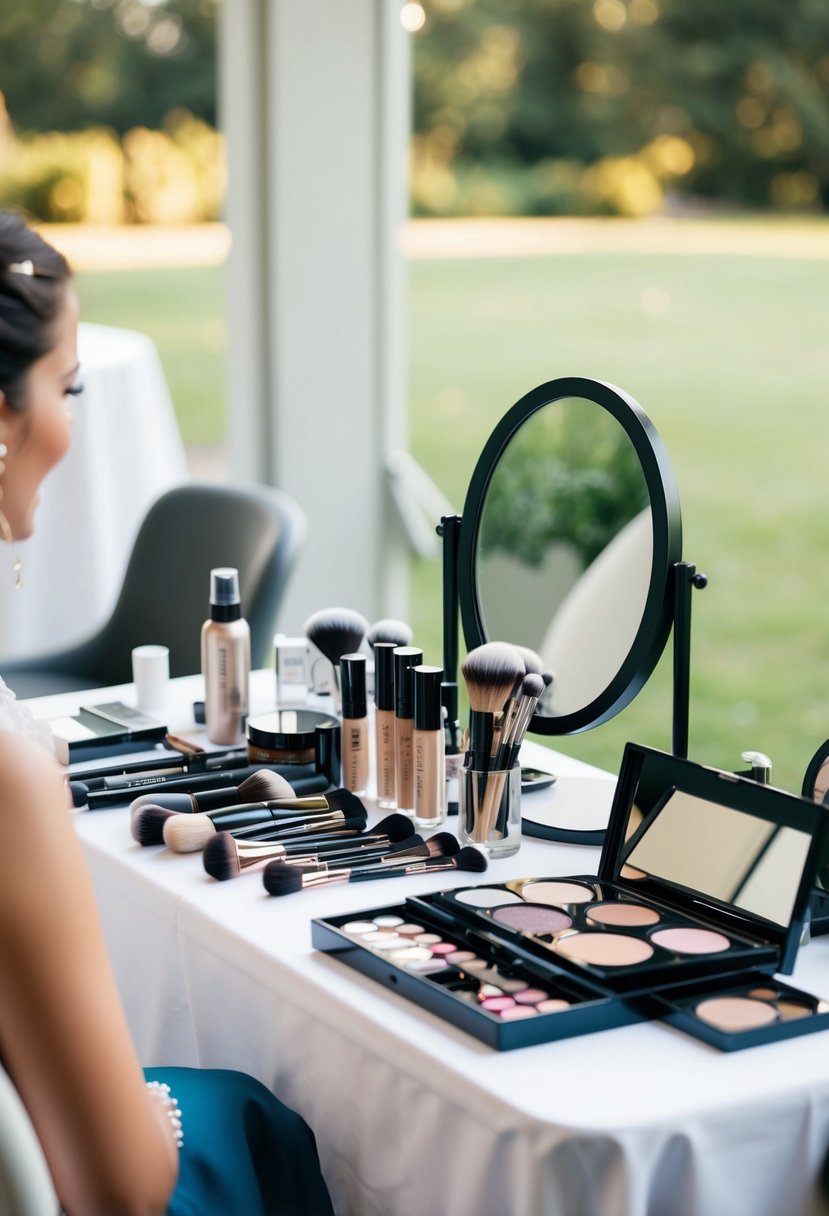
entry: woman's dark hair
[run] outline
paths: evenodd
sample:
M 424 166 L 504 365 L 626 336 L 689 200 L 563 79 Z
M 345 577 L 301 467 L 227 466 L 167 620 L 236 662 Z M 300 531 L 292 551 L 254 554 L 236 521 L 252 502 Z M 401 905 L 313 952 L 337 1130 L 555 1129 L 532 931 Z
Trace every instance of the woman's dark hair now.
M 52 347 L 52 326 L 62 303 L 65 285 L 72 274 L 64 257 L 28 226 L 22 218 L 11 212 L 0 211 L 0 388 L 11 408 L 20 409 L 24 407 L 25 376 L 30 366 Z

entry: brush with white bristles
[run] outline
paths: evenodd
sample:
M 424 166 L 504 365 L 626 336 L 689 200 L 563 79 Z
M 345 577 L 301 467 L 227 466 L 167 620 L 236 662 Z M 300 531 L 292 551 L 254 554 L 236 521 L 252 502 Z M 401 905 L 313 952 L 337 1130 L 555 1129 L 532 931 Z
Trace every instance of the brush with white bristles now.
M 413 636 L 413 629 L 404 621 L 391 618 L 384 618 L 371 625 L 366 636 L 366 640 L 372 649 L 378 643 L 392 643 L 396 646 L 410 646 Z
M 161 792 L 140 795 L 130 804 L 132 836 L 141 844 L 162 843 L 160 831 L 157 840 L 147 839 L 145 826 L 138 818 L 137 814 L 141 808 L 150 805 L 175 813 L 198 813 L 238 804 L 293 797 L 295 792 L 287 780 L 279 774 L 262 768 L 236 786 L 213 788 L 195 792 L 176 791 L 167 793 Z
M 175 852 L 192 852 L 202 849 L 210 837 L 220 831 L 230 831 L 236 836 L 261 839 L 280 838 L 288 831 L 302 831 L 329 832 L 346 826 L 364 828 L 368 816 L 362 802 L 348 790 L 336 790 L 329 794 L 306 798 L 294 798 L 247 804 L 199 814 L 174 814 L 166 819 L 163 828 L 164 843 Z
M 525 673 L 524 661 L 513 645 L 500 642 L 488 642 L 470 651 L 461 663 L 461 671 L 466 684 L 470 704 L 467 766 L 476 771 L 488 770 L 491 766 L 496 714 L 501 714 L 514 689 Z
M 371 833 L 340 833 L 303 839 L 258 841 L 237 838 L 230 832 L 220 832 L 209 839 L 204 847 L 203 860 L 206 871 L 220 881 L 235 877 L 251 867 L 274 859 L 308 861 L 330 854 L 338 855 L 349 850 L 383 848 L 388 852 L 394 851 L 398 844 L 407 845 L 412 839 L 411 820 L 406 816 L 394 812 L 378 823 Z
M 337 714 L 341 704 L 340 675 L 340 660 L 343 655 L 355 653 L 359 650 L 368 630 L 368 622 L 360 613 L 348 608 L 333 607 L 319 610 L 307 618 L 303 627 L 305 635 L 317 648 L 331 665 L 330 685 Z
M 453 856 L 421 860 L 402 865 L 396 864 L 361 867 L 344 867 L 332 870 L 319 871 L 278 861 L 269 862 L 263 872 L 263 881 L 268 894 L 280 896 L 323 885 L 344 882 L 369 881 L 376 878 L 391 878 L 414 874 L 421 874 L 445 870 L 484 872 L 488 864 L 486 856 L 474 847 L 465 847 Z
M 253 869 L 260 868 L 272 860 L 280 860 L 293 865 L 329 866 L 354 864 L 359 865 L 379 863 L 394 857 L 398 862 L 451 854 L 460 848 L 455 838 L 448 834 L 450 843 L 434 840 L 424 841 L 421 836 L 408 834 L 404 839 L 395 840 L 375 832 L 342 841 L 330 840 L 312 845 L 297 841 L 287 845 L 276 842 L 259 842 L 240 840 L 229 833 L 221 833 L 209 839 L 202 856 L 205 871 L 219 881 L 225 881 Z

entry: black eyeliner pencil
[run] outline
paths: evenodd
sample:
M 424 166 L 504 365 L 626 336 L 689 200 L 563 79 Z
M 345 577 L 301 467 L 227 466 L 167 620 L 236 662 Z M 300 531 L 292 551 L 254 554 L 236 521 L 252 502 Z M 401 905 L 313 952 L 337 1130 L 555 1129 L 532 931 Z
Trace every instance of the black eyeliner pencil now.
M 311 795 L 329 789 L 330 783 L 325 776 L 316 772 L 313 764 L 299 765 L 271 765 L 259 764 L 243 768 L 192 774 L 159 775 L 95 789 L 88 786 L 87 807 L 92 810 L 132 801 L 136 795 L 178 791 L 187 793 L 236 786 L 255 773 L 267 769 L 284 777 L 297 794 Z
M 198 773 L 233 767 L 246 767 L 248 763 L 246 746 L 222 751 L 197 753 L 192 756 L 160 749 L 157 755 L 133 761 L 123 759 L 110 765 L 69 771 L 68 776 L 71 780 L 83 782 L 91 788 L 98 788 L 97 783 L 105 778 L 120 776 L 128 777 L 135 774 L 159 772 L 176 769 L 181 773 Z

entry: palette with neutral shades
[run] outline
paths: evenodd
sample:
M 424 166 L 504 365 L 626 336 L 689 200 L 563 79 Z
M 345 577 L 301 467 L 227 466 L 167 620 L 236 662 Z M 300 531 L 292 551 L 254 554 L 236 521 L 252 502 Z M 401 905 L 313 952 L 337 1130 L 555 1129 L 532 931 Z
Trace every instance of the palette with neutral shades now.
M 761 965 L 770 955 L 763 945 L 736 933 L 727 934 L 705 926 L 674 908 L 653 902 L 628 885 L 601 881 L 592 876 L 539 877 L 445 892 L 433 898 L 444 907 L 451 907 L 466 923 L 485 922 L 503 934 L 518 934 L 523 949 L 538 954 L 553 955 L 565 968 L 600 978 L 616 991 L 646 991 L 664 983 L 677 983 L 693 976 L 738 969 L 740 965 Z

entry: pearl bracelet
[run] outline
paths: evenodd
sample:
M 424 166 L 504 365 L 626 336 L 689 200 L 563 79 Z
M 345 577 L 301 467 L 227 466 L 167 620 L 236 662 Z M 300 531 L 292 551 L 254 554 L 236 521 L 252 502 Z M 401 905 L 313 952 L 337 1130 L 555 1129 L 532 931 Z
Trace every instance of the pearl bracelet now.
M 170 1088 L 166 1083 L 155 1081 L 147 1081 L 146 1086 L 151 1096 L 159 1103 L 169 1119 L 172 1132 L 177 1148 L 181 1149 L 183 1142 L 183 1137 L 181 1113 L 177 1100 L 171 1093 Z

